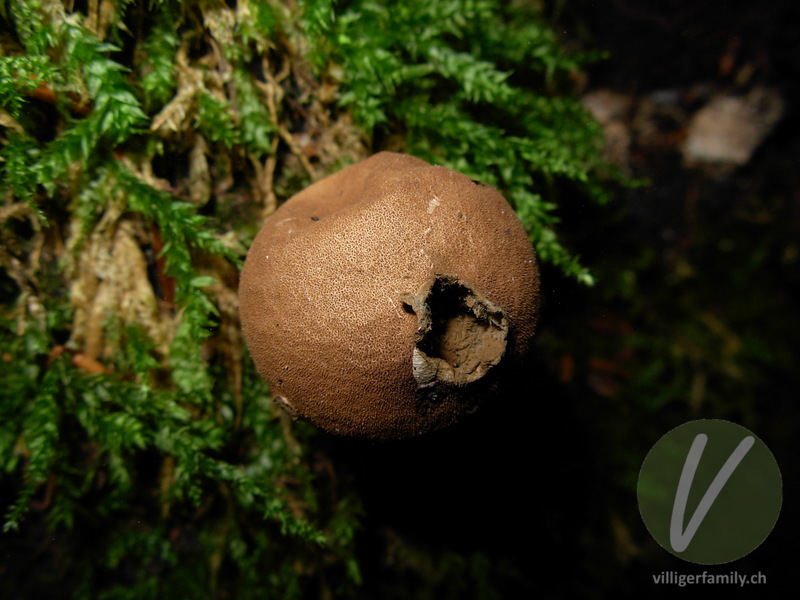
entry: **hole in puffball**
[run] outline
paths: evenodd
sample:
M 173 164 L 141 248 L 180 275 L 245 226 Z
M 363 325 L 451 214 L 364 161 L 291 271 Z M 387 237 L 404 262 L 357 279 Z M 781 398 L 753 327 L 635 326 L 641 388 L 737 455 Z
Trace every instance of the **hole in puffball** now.
M 493 366 L 499 363 L 505 351 L 508 328 L 506 320 L 500 310 L 490 302 L 458 281 L 447 277 L 439 277 L 433 283 L 425 301 L 429 319 L 429 327 L 416 347 L 414 357 L 418 383 L 427 384 L 434 377 L 440 381 L 456 384 L 465 384 L 479 379 Z

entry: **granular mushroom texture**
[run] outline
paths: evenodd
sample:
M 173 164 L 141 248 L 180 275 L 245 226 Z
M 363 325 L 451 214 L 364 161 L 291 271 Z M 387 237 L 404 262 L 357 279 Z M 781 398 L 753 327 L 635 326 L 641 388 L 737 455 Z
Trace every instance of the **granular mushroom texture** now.
M 522 226 L 507 202 L 495 189 L 454 171 L 406 155 L 382 152 L 317 182 L 288 200 L 264 224 L 248 253 L 240 281 L 241 320 L 246 340 L 259 373 L 267 381 L 277 402 L 294 416 L 305 419 L 330 432 L 357 437 L 384 439 L 407 438 L 445 427 L 474 411 L 479 402 L 496 392 L 502 377 L 524 357 L 533 336 L 539 304 L 539 279 L 535 256 Z

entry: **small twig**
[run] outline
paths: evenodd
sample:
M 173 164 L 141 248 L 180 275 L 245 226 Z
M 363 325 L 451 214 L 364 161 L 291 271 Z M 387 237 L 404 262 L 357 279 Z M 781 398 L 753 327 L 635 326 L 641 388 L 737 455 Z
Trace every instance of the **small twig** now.
M 151 228 L 151 236 L 153 247 L 156 257 L 156 267 L 160 291 L 162 300 L 170 309 L 174 308 L 175 302 L 175 279 L 166 273 L 166 257 L 162 254 L 163 242 L 158 228 L 154 224 Z
M 314 181 L 318 179 L 317 173 L 305 154 L 292 135 L 286 128 L 282 126 L 279 120 L 276 98 L 280 89 L 278 82 L 271 72 L 269 62 L 266 57 L 263 59 L 264 75 L 266 82 L 256 81 L 257 86 L 264 92 L 265 98 L 271 118 L 277 130 L 280 137 L 289 147 L 291 151 L 299 160 L 310 177 Z M 280 75 L 282 80 L 287 75 L 282 71 Z
M 51 472 L 48 477 L 45 489 L 45 497 L 40 501 L 34 501 L 30 503 L 30 509 L 37 511 L 42 511 L 48 508 L 52 502 L 56 485 L 56 478 L 55 474 Z
M 35 88 L 31 90 L 23 90 L 23 93 L 33 98 L 54 106 L 58 105 L 59 99 L 55 91 L 47 84 L 42 82 Z M 70 101 L 69 108 L 74 115 L 85 117 L 92 111 L 92 104 L 83 102 L 81 98 L 75 94 L 67 91 L 65 94 Z

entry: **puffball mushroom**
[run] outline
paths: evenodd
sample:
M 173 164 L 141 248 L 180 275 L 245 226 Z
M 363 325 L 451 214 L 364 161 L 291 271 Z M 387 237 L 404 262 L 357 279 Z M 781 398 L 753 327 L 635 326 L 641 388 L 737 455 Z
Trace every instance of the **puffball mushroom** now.
M 411 437 L 448 426 L 474 410 L 480 401 L 495 392 L 505 371 L 524 356 L 533 337 L 539 303 L 539 279 L 535 255 L 524 230 L 511 207 L 495 189 L 462 174 L 407 155 L 382 152 L 320 180 L 288 200 L 265 222 L 250 249 L 242 271 L 239 291 L 243 332 L 257 369 L 269 385 L 276 401 L 290 413 L 333 433 L 363 438 L 394 439 Z

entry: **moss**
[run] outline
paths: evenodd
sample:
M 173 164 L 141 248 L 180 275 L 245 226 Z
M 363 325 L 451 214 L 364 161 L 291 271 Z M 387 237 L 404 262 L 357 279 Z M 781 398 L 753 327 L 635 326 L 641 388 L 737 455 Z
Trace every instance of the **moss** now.
M 542 258 L 584 283 L 592 277 L 558 240 L 556 204 L 546 199 L 565 183 L 602 202 L 598 130 L 572 97 L 570 78 L 587 58 L 567 53 L 538 13 L 513 3 L 459 0 L 443 2 L 355 2 L 254 0 L 237 3 L 109 0 L 74 4 L 11 0 L 0 14 L 6 34 L 0 40 L 0 264 L 0 381 L 0 470 L 5 534 L 0 543 L 19 557 L 2 565 L 0 596 L 17 597 L 133 598 L 150 597 L 353 595 L 360 578 L 354 538 L 361 503 L 309 448 L 311 429 L 287 426 L 246 357 L 238 324 L 237 271 L 261 220 L 301 187 L 376 150 L 399 148 L 497 186 L 512 200 Z M 31 561 L 54 577 L 30 578 L 23 566 Z M 36 549 L 55 538 L 44 555 Z

